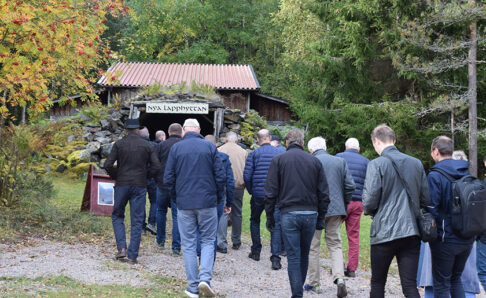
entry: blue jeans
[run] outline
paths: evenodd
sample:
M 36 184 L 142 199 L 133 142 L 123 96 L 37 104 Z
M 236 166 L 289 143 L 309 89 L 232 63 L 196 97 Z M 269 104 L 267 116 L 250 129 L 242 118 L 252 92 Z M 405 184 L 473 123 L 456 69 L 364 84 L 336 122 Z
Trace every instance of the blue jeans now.
M 251 237 L 252 241 L 251 252 L 254 253 L 260 254 L 262 247 L 260 235 L 260 225 L 261 215 L 264 210 L 264 198 L 251 197 L 250 204 L 251 211 L 250 220 L 250 227 Z
M 276 259 L 280 260 L 280 255 L 282 248 L 281 244 L 282 240 L 281 225 L 281 215 L 279 210 L 276 206 L 275 208 L 274 214 L 275 226 L 270 232 L 271 232 L 271 260 Z
M 144 214 L 146 198 L 146 187 L 124 186 L 115 186 L 114 191 L 115 201 L 112 216 L 112 223 L 118 249 L 127 248 L 124 222 L 125 214 L 125 209 L 128 202 L 130 202 L 130 216 L 131 220 L 130 243 L 127 252 L 128 258 L 134 260 L 138 257 L 138 253 L 141 239 L 142 228 L 144 220 Z
M 154 225 L 156 224 L 156 210 L 157 190 L 157 186 L 155 181 L 153 178 L 148 180 L 147 187 L 147 192 L 150 204 L 148 222 L 149 224 Z M 144 225 L 145 227 L 145 222 L 146 214 L 145 207 L 144 209 Z
M 182 249 L 188 284 L 188 290 L 194 293 L 198 293 L 198 285 L 201 280 L 209 283 L 212 277 L 212 271 L 214 263 L 214 253 L 215 255 L 214 245 L 216 240 L 217 220 L 217 207 L 211 208 L 178 210 L 178 221 L 181 238 Z M 198 271 L 197 248 L 197 234 L 199 230 L 200 236 L 201 248 L 200 267 Z
M 477 241 L 476 251 L 477 253 L 476 266 L 477 264 L 478 277 L 482 285 L 484 290 L 486 290 L 486 244 L 480 241 Z
M 178 227 L 177 214 L 177 207 L 175 201 L 171 200 L 168 190 L 157 187 L 157 213 L 156 217 L 157 221 L 157 232 L 156 241 L 160 244 L 166 242 L 166 227 L 167 213 L 169 205 L 170 204 L 172 216 L 172 249 L 180 249 L 180 236 Z
M 218 203 L 217 207 L 217 217 L 218 225 L 214 248 L 215 252 L 215 258 L 218 245 L 218 232 L 220 220 L 222 217 L 224 211 L 224 207 L 225 201 L 223 200 L 222 202 Z M 200 234 L 198 230 L 197 237 L 197 255 L 200 256 L 201 254 L 201 249 Z
M 461 276 L 472 247 L 472 244 L 460 244 L 436 241 L 431 243 L 430 244 L 432 259 L 432 268 L 434 295 L 437 298 L 448 298 L 450 294 L 453 297 L 464 297 L 464 291 L 461 279 Z
M 292 293 L 292 297 L 303 297 L 303 286 L 305 281 L 308 268 L 309 256 L 309 252 L 313 236 L 316 229 L 317 214 L 303 214 L 281 213 L 281 222 L 282 232 L 287 253 L 288 265 L 288 274 Z

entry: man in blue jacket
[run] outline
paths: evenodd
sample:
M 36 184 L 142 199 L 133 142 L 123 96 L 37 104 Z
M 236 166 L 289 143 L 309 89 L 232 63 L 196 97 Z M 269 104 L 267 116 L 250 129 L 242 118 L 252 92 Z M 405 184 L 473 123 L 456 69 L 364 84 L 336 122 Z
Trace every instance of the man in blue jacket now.
M 245 185 L 249 193 L 252 197 L 250 203 L 251 210 L 250 227 L 252 242 L 251 251 L 248 257 L 259 262 L 262 246 L 260 236 L 260 221 L 261 215 L 265 208 L 264 201 L 265 196 L 264 187 L 267 177 L 268 170 L 271 162 L 274 157 L 282 152 L 278 149 L 270 144 L 271 140 L 270 132 L 266 129 L 262 129 L 257 133 L 257 137 L 260 147 L 249 154 L 246 161 L 244 172 L 244 177 Z M 273 270 L 277 270 L 281 268 L 280 260 L 281 240 L 280 213 L 277 207 L 274 214 L 275 220 L 275 226 L 271 231 L 271 261 Z
M 360 149 L 359 142 L 356 138 L 349 138 L 345 143 L 345 151 L 336 155 L 344 159 L 353 178 L 356 188 L 351 201 L 347 207 L 347 214 L 345 219 L 347 238 L 348 236 L 348 263 L 344 274 L 348 277 L 355 277 L 355 272 L 358 267 L 359 259 L 359 248 L 360 240 L 359 236 L 360 232 L 360 224 L 361 214 L 363 213 L 362 198 L 362 193 L 366 175 L 366 171 L 369 161 L 368 159 L 359 153 Z
M 463 160 L 452 160 L 453 146 L 452 140 L 448 137 L 444 136 L 439 136 L 433 140 L 431 147 L 431 155 L 436 163 L 432 168 L 432 171 L 428 174 L 427 179 L 429 187 L 431 203 L 426 209 L 433 214 L 436 220 L 438 229 L 438 239 L 430 244 L 432 259 L 432 270 L 434 290 L 434 297 L 464 297 L 464 291 L 461 280 L 461 276 L 474 241 L 474 237 L 468 238 L 463 238 L 459 237 L 452 232 L 450 202 L 452 196 L 451 189 L 451 183 L 444 175 L 433 169 L 440 169 L 456 179 L 469 175 L 468 167 L 469 163 Z
M 190 297 L 198 297 L 199 293 L 208 297 L 214 297 L 215 293 L 210 285 L 215 251 L 214 247 L 218 222 L 217 217 L 217 204 L 222 200 L 225 180 L 225 174 L 215 145 L 206 141 L 200 133 L 200 127 L 197 119 L 186 119 L 183 126 L 184 136 L 182 140 L 171 147 L 164 174 L 164 182 L 170 191 L 171 197 L 175 198 L 178 211 L 178 223 L 187 278 L 189 285 L 185 292 Z M 200 233 L 201 252 L 200 261 L 200 270 L 198 270 L 197 249 L 197 232 Z

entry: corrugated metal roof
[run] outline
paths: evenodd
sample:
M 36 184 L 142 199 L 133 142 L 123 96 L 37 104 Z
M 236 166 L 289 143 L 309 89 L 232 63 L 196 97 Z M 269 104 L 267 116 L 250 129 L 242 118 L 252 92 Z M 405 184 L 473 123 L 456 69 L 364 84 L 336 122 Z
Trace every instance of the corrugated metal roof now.
M 122 74 L 116 78 L 121 82 L 118 84 L 107 83 L 108 77 L 102 76 L 98 82 L 99 85 L 106 86 L 129 87 L 139 87 L 148 86 L 158 81 L 162 86 L 171 86 L 184 82 L 189 86 L 193 81 L 200 85 L 207 85 L 215 87 L 217 89 L 254 90 L 259 90 L 260 86 L 251 65 L 213 64 L 195 64 L 161 63 L 128 62 L 118 62 L 107 70 L 113 75 L 120 70 Z

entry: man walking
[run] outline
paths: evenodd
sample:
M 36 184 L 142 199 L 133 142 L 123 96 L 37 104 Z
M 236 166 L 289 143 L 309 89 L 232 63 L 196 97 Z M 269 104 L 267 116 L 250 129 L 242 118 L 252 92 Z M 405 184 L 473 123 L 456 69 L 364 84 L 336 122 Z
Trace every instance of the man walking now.
M 452 195 L 451 182 L 446 175 L 454 179 L 459 179 L 470 174 L 468 170 L 469 166 L 468 162 L 464 160 L 456 160 L 452 159 L 453 149 L 453 144 L 451 138 L 444 136 L 439 136 L 433 140 L 431 147 L 431 156 L 436 163 L 432 168 L 427 178 L 429 187 L 431 200 L 430 206 L 425 209 L 433 214 L 438 225 L 438 240 L 430 243 L 432 259 L 432 268 L 434 297 L 442 298 L 443 297 L 465 297 L 461 276 L 470 253 L 474 242 L 474 237 L 464 238 L 457 236 L 453 231 L 451 221 L 451 205 Z
M 376 127 L 371 134 L 372 142 L 376 152 L 381 156 L 369 162 L 362 196 L 364 213 L 373 216 L 373 220 L 370 231 L 371 257 L 371 268 L 372 272 L 370 297 L 377 298 L 384 297 L 385 286 L 389 267 L 393 258 L 397 258 L 398 268 L 404 297 L 420 297 L 416 285 L 416 279 L 420 248 L 419 232 L 415 214 L 418 214 L 420 208 L 426 207 L 430 201 L 429 196 L 426 176 L 421 162 L 417 159 L 402 153 L 394 146 L 396 140 L 394 130 L 383 124 Z M 407 197 L 409 192 L 412 197 Z
M 245 164 L 244 175 L 245 186 L 252 197 L 250 203 L 251 210 L 250 227 L 252 242 L 251 251 L 248 257 L 259 262 L 262 246 L 260 236 L 260 221 L 261 215 L 265 208 L 264 203 L 264 187 L 269 167 L 271 162 L 274 157 L 281 153 L 279 149 L 270 145 L 271 139 L 270 132 L 266 129 L 262 129 L 257 133 L 257 137 L 260 147 L 249 154 Z M 274 215 L 276 223 L 274 228 L 270 230 L 271 236 L 271 255 L 272 269 L 277 270 L 281 268 L 280 258 L 281 246 L 280 214 L 278 207 Z
M 184 136 L 182 140 L 171 147 L 164 174 L 164 182 L 167 186 L 172 198 L 176 198 L 178 213 L 178 223 L 187 278 L 189 285 L 185 292 L 190 297 L 198 297 L 199 293 L 208 297 L 214 297 L 215 293 L 210 284 L 214 261 L 216 233 L 218 223 L 217 218 L 217 204 L 222 200 L 225 180 L 225 174 L 215 145 L 206 141 L 200 133 L 200 127 L 197 119 L 186 119 L 183 126 Z M 201 252 L 200 261 L 200 270 L 198 270 L 197 247 L 197 235 L 198 231 L 200 235 Z
M 226 135 L 226 143 L 218 148 L 219 151 L 228 155 L 230 160 L 235 182 L 234 198 L 231 207 L 230 219 L 232 223 L 232 231 L 231 236 L 232 244 L 232 248 L 236 250 L 240 248 L 241 244 L 242 209 L 242 201 L 244 193 L 245 183 L 244 185 L 243 173 L 248 153 L 238 145 L 238 137 L 236 133 L 232 132 L 228 132 Z M 227 243 L 226 238 L 227 222 L 223 219 L 221 222 L 223 234 L 218 236 L 218 240 L 222 243 L 217 245 L 223 250 L 227 250 Z
M 363 211 L 362 202 L 362 191 L 366 175 L 366 171 L 369 160 L 360 154 L 360 150 L 359 141 L 355 138 L 349 138 L 345 143 L 345 151 L 336 155 L 337 156 L 343 158 L 346 162 L 356 187 L 355 192 L 353 193 L 351 202 L 347 205 L 347 212 L 345 220 L 347 237 L 348 239 L 348 263 L 345 272 L 345 276 L 353 278 L 358 267 L 359 260 L 360 230 L 360 225 L 361 215 Z
M 147 192 L 150 204 L 149 210 L 148 223 L 145 221 L 146 213 L 144 216 L 144 220 L 142 233 L 145 234 L 145 231 L 148 231 L 154 235 L 156 235 L 156 208 L 157 186 L 155 181 L 153 178 L 149 178 L 147 182 Z M 149 131 L 147 127 L 143 127 L 139 132 L 140 137 L 149 142 L 156 149 L 157 143 L 150 141 L 150 135 Z
M 138 135 L 140 125 L 138 119 L 128 119 L 125 124 L 125 128 L 126 136 L 115 143 L 108 157 L 105 162 L 105 168 L 112 179 L 116 180 L 114 192 L 115 199 L 112 220 L 118 251 L 115 258 L 122 261 L 126 261 L 131 264 L 137 263 L 137 259 L 145 213 L 147 177 L 154 177 L 160 168 L 160 163 L 155 154 L 153 146 Z M 130 202 L 131 229 L 130 234 L 130 244 L 127 251 L 124 220 L 126 204 Z M 114 162 L 117 162 L 117 169 L 114 168 Z
M 332 262 L 332 280 L 337 286 L 337 297 L 347 297 L 347 291 L 344 279 L 342 244 L 340 233 L 341 224 L 346 214 L 346 208 L 350 201 L 355 189 L 355 184 L 349 172 L 345 160 L 339 157 L 332 156 L 328 153 L 325 139 L 321 137 L 317 137 L 310 140 L 308 144 L 308 148 L 312 155 L 320 161 L 325 171 L 329 191 L 330 203 L 328 207 L 325 219 L 325 238 Z M 309 258 L 310 263 L 308 276 L 309 284 L 305 285 L 304 290 L 320 293 L 320 276 L 319 271 L 320 247 L 322 230 L 316 229 L 311 244 Z
M 303 297 L 303 287 L 309 263 L 309 251 L 313 235 L 316 229 L 323 230 L 325 223 L 325 217 L 329 203 L 329 195 L 326 177 L 321 162 L 303 150 L 304 142 L 304 133 L 297 129 L 293 129 L 286 136 L 287 151 L 276 157 L 271 162 L 265 187 L 265 208 L 267 216 L 267 227 L 272 230 L 275 225 L 274 211 L 280 210 L 282 231 L 287 252 L 288 266 L 288 274 L 292 293 L 292 297 Z
M 166 135 L 164 131 L 163 130 L 159 130 L 157 131 L 156 132 L 155 137 L 155 141 L 158 145 L 161 141 L 162 142 L 166 140 Z
M 156 178 L 157 186 L 157 234 L 155 240 L 156 245 L 160 248 L 164 247 L 166 239 L 166 221 L 168 208 L 171 207 L 172 223 L 172 252 L 175 256 L 179 256 L 180 254 L 181 243 L 177 220 L 177 206 L 175 200 L 171 199 L 169 191 L 163 180 L 168 157 L 170 151 L 173 145 L 179 142 L 182 137 L 182 126 L 177 123 L 172 123 L 168 129 L 169 138 L 158 145 L 156 152 L 161 164 L 161 169 L 158 173 Z

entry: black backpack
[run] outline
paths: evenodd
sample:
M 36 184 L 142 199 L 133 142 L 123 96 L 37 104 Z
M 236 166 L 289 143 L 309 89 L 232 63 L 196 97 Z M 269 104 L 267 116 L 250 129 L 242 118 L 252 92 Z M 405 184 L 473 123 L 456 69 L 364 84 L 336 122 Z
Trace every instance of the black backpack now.
M 451 187 L 452 197 L 449 203 L 449 209 L 451 213 L 451 225 L 454 233 L 458 236 L 464 238 L 469 238 L 480 234 L 486 231 L 486 189 L 479 179 L 471 175 L 467 175 L 457 180 L 442 170 L 437 168 L 433 168 L 430 170 L 439 172 L 451 182 Z

